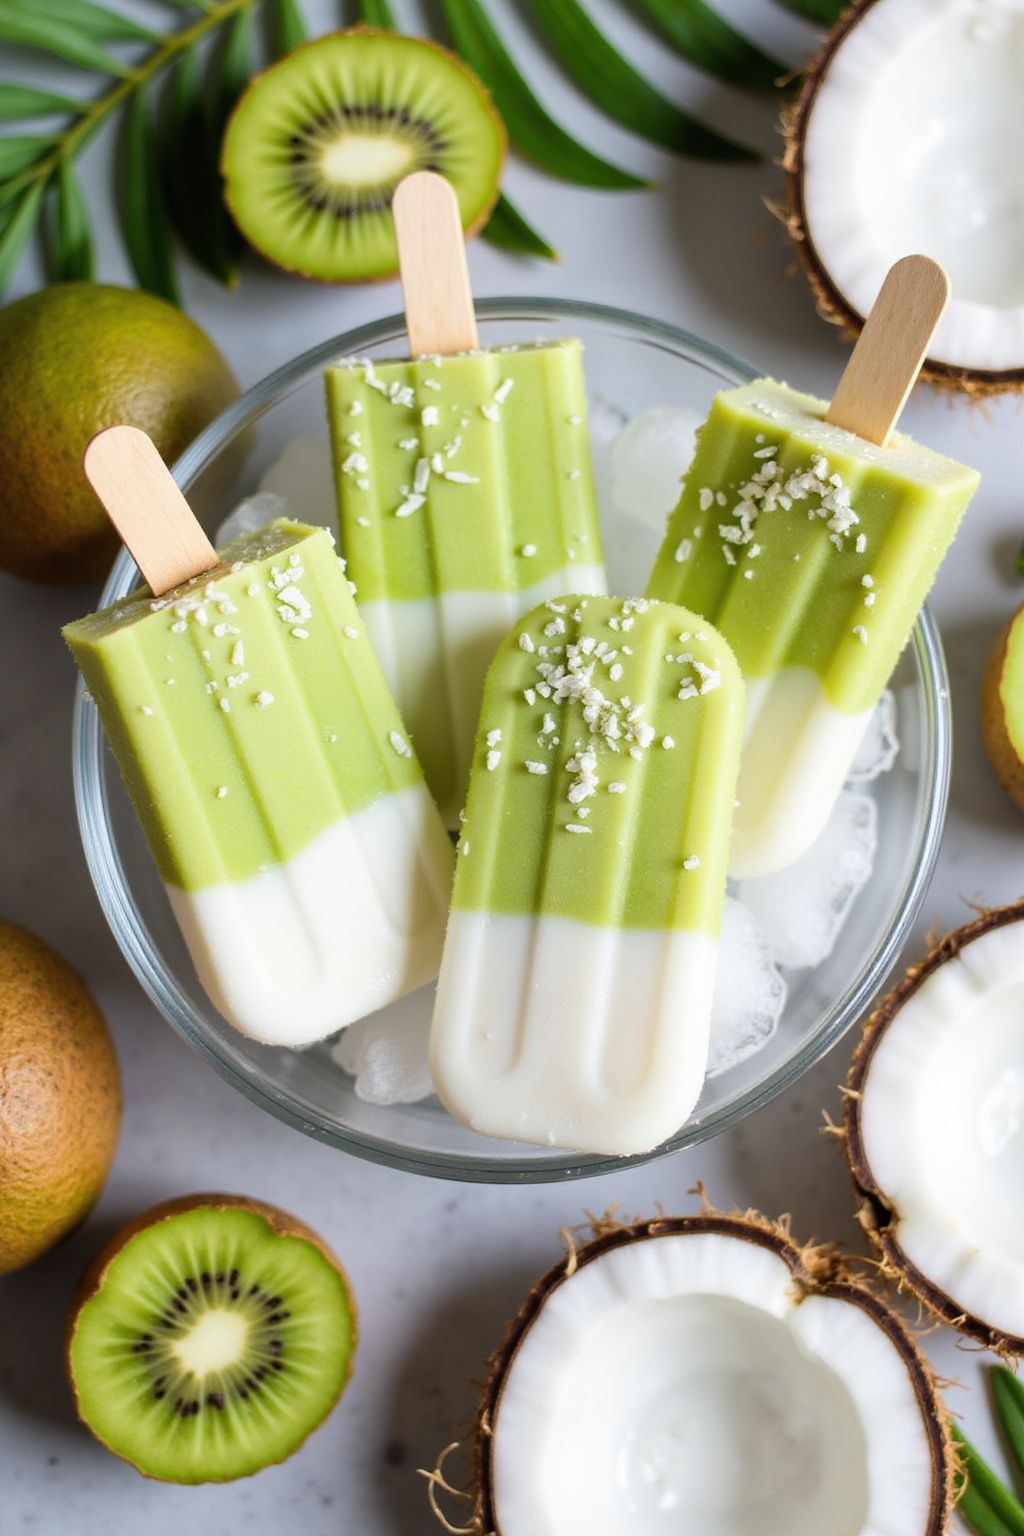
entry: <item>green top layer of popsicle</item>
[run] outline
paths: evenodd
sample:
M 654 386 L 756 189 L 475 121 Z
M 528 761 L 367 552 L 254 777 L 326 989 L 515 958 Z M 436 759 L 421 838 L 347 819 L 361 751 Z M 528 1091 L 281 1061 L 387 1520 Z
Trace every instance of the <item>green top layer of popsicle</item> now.
M 590 596 L 551 600 L 527 614 L 503 643 L 488 673 L 452 902 L 456 908 L 515 914 L 550 914 L 613 927 L 719 929 L 743 709 L 743 686 L 732 652 L 711 627 L 676 605 Z
M 886 683 L 979 480 L 977 472 L 896 434 L 885 449 L 823 422 L 827 404 L 766 378 L 719 394 L 698 437 L 697 448 L 647 589 L 650 596 L 684 603 L 716 625 L 730 642 L 746 678 L 765 677 L 788 665 L 810 668 L 821 677 L 827 697 L 839 709 L 854 714 L 871 707 Z
M 531 586 L 574 563 L 601 566 L 602 556 L 586 418 L 587 407 L 579 341 L 390 362 L 344 361 L 327 369 L 326 382 L 342 540 L 361 601 L 425 598 L 447 590 L 516 591 Z
M 67 626 L 64 633 L 99 712 L 164 881 L 190 890 L 249 877 L 296 854 L 328 826 L 387 793 L 422 783 L 421 771 L 372 651 L 328 532 L 280 519 L 224 547 L 220 566 L 155 601 L 145 588 L 115 606 Z

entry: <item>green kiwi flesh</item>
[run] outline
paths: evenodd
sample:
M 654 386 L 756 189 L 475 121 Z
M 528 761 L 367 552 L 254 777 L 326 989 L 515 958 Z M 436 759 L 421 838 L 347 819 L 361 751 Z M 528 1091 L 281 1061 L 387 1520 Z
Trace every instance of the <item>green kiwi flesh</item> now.
M 399 181 L 415 170 L 429 169 L 444 175 L 455 189 L 467 235 L 479 229 L 496 201 L 506 142 L 505 130 L 481 81 L 456 56 L 426 40 L 358 27 L 304 44 L 255 79 L 239 101 L 226 129 L 221 158 L 225 200 L 248 243 L 278 266 L 325 281 L 346 282 L 388 277 L 399 269 L 390 200 Z
M 102 1265 L 72 1319 L 68 1348 L 71 1376 L 81 1418 L 105 1445 L 149 1477 L 181 1483 L 227 1481 L 289 1457 L 331 1410 L 348 1380 L 356 1338 L 355 1312 L 343 1273 L 307 1231 L 270 1207 L 201 1205 L 189 1209 L 161 1208 L 96 1263 Z

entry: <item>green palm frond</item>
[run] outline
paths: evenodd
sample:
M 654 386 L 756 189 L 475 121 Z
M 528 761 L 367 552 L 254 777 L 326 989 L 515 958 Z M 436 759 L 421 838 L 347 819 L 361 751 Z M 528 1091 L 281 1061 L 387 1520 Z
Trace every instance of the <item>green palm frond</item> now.
M 74 168 L 78 155 L 103 124 L 119 119 L 118 222 L 138 284 L 177 301 L 179 248 L 214 279 L 229 287 L 237 283 L 243 244 L 222 203 L 217 154 L 226 118 L 254 71 L 298 46 L 307 36 L 302 0 L 164 0 L 178 15 L 177 24 L 159 32 L 126 15 L 110 0 L 0 0 L 0 44 L 30 49 L 76 67 L 84 75 L 81 92 L 57 92 L 0 79 L 0 296 L 38 230 L 42 232 L 47 274 L 52 281 L 92 275 L 94 263 L 90 210 Z M 672 152 L 723 161 L 755 158 L 750 150 L 719 134 L 662 96 L 619 51 L 597 24 L 597 0 L 525 0 L 548 46 L 581 91 L 611 119 Z M 438 0 L 444 38 L 487 83 L 513 143 L 547 173 L 574 184 L 611 191 L 645 188 L 647 178 L 605 159 L 567 132 L 538 99 L 492 20 L 486 0 Z M 718 15 L 711 0 L 616 0 L 631 9 L 673 50 L 704 71 L 740 88 L 765 90 L 782 77 L 785 69 Z M 553 244 L 502 194 L 483 233 L 495 245 L 518 254 L 557 260 Z M 403 24 L 391 0 L 350 0 L 364 23 L 390 29 Z M 815 23 L 828 23 L 843 9 L 843 0 L 779 0 Z

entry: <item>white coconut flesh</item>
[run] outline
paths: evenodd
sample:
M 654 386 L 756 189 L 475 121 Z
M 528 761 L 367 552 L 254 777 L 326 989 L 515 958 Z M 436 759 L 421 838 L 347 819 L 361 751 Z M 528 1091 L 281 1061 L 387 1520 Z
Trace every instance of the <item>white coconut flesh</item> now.
M 988 929 L 932 972 L 892 1017 L 873 1052 L 862 1086 L 859 1118 L 862 1152 L 872 1177 L 893 1213 L 889 1233 L 913 1265 L 962 1312 L 1007 1335 L 1024 1336 L 1024 921 Z
M 934 360 L 969 369 L 1000 372 L 1024 367 L 1024 163 L 1021 104 L 1024 99 L 1024 0 L 875 0 L 840 42 L 820 82 L 805 130 L 803 198 L 806 226 L 821 263 L 839 293 L 863 317 L 869 312 L 890 264 L 908 253 L 923 252 L 943 262 L 950 274 L 953 298 L 928 355 Z
M 881 1325 L 860 1306 L 838 1297 L 798 1294 L 789 1265 L 777 1252 L 741 1237 L 697 1233 L 639 1238 L 596 1257 L 552 1290 L 514 1353 L 497 1401 L 491 1444 L 492 1493 L 499 1536 L 783 1536 L 917 1536 L 926 1529 L 932 1498 L 933 1467 L 928 1432 L 907 1363 Z

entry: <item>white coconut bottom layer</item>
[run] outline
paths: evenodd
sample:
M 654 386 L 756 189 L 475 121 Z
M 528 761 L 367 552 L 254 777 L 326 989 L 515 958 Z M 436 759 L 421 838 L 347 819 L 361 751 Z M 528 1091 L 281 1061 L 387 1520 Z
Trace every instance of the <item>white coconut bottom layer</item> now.
M 492 1464 L 497 1523 L 504 1536 L 761 1536 L 922 1536 L 930 1499 L 932 1467 L 927 1432 L 906 1366 L 882 1328 L 863 1310 L 842 1300 L 812 1296 L 799 1301 L 788 1266 L 777 1254 L 742 1239 L 714 1234 L 674 1235 L 624 1245 L 591 1262 L 551 1294 L 515 1353 L 493 1421 Z
M 829 702 L 818 676 L 808 668 L 791 667 L 766 678 L 748 679 L 744 732 L 729 868 L 732 878 L 747 879 L 775 873 L 798 861 L 818 838 L 830 816 L 874 712 L 846 715 Z
M 517 592 L 451 590 L 430 598 L 395 601 L 373 600 L 360 603 L 360 612 L 375 651 L 418 751 L 424 758 L 423 743 L 431 733 L 442 733 L 453 752 L 458 788 L 441 810 L 447 825 L 456 828 L 469 775 L 485 676 L 501 641 L 519 618 L 547 599 L 571 593 L 605 593 L 606 583 L 603 567 L 574 563 Z
M 1020 159 L 1006 148 L 1019 140 L 1021 95 L 1024 88 L 1024 2 L 1013 0 L 878 0 L 848 32 L 815 99 L 805 138 L 804 202 L 811 238 L 836 287 L 862 316 L 870 311 L 889 265 L 910 251 L 926 251 L 948 268 L 954 296 L 930 349 L 930 356 L 962 366 L 993 370 L 1019 368 L 1024 360 L 1024 229 L 1021 222 Z
M 677 1131 L 695 1106 L 705 1075 L 717 953 L 717 940 L 699 931 L 612 928 L 548 916 L 497 915 L 456 909 L 450 914 L 430 1041 L 431 1070 L 437 1091 L 450 1111 L 471 1128 L 489 1135 L 595 1153 L 630 1154 L 649 1150 Z
M 896 1210 L 896 1238 L 912 1262 L 965 1311 L 1010 1334 L 1024 1335 L 1024 935 L 1022 922 L 989 930 L 936 970 L 896 1014 L 875 1051 L 862 1089 L 861 1120 L 864 1151 L 878 1185 Z
M 335 822 L 297 855 L 246 880 L 189 891 L 167 885 L 168 896 L 204 989 L 227 1020 L 248 1037 L 270 1044 L 298 1046 L 312 1043 L 435 978 L 440 960 L 452 867 L 452 849 L 425 787 L 416 786 L 381 798 L 353 815 Z

